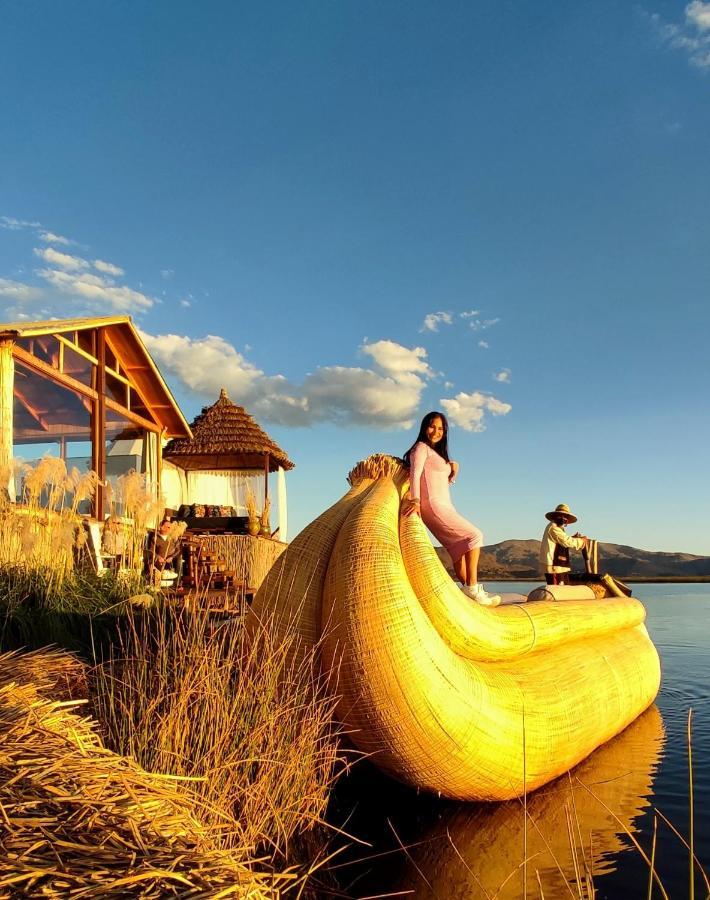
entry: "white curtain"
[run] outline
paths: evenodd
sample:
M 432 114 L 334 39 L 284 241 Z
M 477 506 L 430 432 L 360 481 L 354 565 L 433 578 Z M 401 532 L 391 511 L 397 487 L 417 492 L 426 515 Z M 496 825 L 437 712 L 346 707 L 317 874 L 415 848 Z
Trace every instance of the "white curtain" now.
M 187 499 L 183 502 L 213 505 L 225 505 L 234 507 L 237 515 L 246 515 L 246 495 L 249 487 L 253 491 L 259 510 L 263 505 L 263 473 L 252 471 L 232 471 L 207 470 L 203 471 L 187 471 Z
M 151 494 L 156 504 L 156 509 L 154 525 L 157 525 L 158 518 L 163 511 L 157 508 L 160 504 L 161 485 L 158 482 L 158 443 L 159 437 L 157 433 L 149 430 L 145 430 L 142 443 L 142 465 L 146 484 L 146 488 Z
M 161 478 L 161 493 L 164 506 L 169 509 L 178 510 L 181 505 L 187 502 L 187 482 L 185 470 L 163 459 Z
M 288 525 L 287 514 L 287 498 L 285 472 L 283 468 L 279 467 L 277 475 L 278 524 L 279 531 L 278 536 L 279 540 L 283 542 L 287 542 L 287 529 Z

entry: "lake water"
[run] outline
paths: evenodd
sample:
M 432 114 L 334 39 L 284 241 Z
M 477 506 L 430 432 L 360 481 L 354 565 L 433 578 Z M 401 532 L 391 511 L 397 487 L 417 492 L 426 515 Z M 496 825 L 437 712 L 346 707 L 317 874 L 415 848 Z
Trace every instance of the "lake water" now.
M 669 898 L 690 897 L 689 851 L 654 811 L 662 813 L 687 840 L 689 833 L 689 800 L 687 726 L 689 709 L 693 710 L 693 741 L 695 853 L 706 872 L 710 873 L 710 584 L 644 584 L 634 586 L 634 594 L 646 604 L 648 629 L 662 659 L 662 685 L 655 706 L 566 777 L 528 796 L 527 818 L 521 803 L 463 804 L 439 799 L 393 783 L 367 764 L 359 764 L 338 786 L 333 815 L 351 834 L 371 844 L 350 853 L 337 871 L 344 896 L 359 898 L 390 895 L 458 900 L 463 898 L 588 897 L 576 887 L 575 869 L 591 868 L 596 898 L 647 898 L 649 868 L 633 843 L 629 832 L 650 857 L 654 823 L 657 819 L 656 871 Z M 489 584 L 492 590 L 529 592 L 531 584 Z M 704 879 L 696 873 L 696 899 L 709 895 Z M 652 897 L 664 896 L 657 884 Z

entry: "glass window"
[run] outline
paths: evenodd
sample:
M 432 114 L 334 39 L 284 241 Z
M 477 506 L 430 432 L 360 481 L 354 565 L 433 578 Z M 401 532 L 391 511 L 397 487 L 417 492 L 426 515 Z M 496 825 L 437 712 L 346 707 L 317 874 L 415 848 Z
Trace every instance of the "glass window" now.
M 77 342 L 81 349 L 95 357 L 96 356 L 95 333 L 93 330 L 87 330 L 77 332 Z
M 52 379 L 39 374 L 16 360 L 15 368 L 13 414 L 13 454 L 16 459 L 35 464 L 45 455 L 64 458 L 69 470 L 74 466 L 83 474 L 91 468 L 91 402 L 80 394 L 56 383 Z M 23 500 L 23 480 L 18 477 L 15 484 L 15 491 L 18 502 Z M 79 508 L 80 512 L 89 512 L 90 501 L 86 500 Z M 43 490 L 39 502 L 46 502 L 47 496 Z
M 106 395 L 124 407 L 128 408 L 128 393 L 127 386 L 124 382 L 107 372 L 106 373 Z
M 17 344 L 38 359 L 58 369 L 59 365 L 59 342 L 54 335 L 42 335 L 42 336 L 27 338 L 18 338 Z
M 90 387 L 93 387 L 93 379 L 94 365 L 88 359 L 65 344 L 63 350 L 63 372 L 80 381 Z
M 133 471 L 140 473 L 144 472 L 145 433 L 143 429 L 113 410 L 106 408 L 106 479 L 111 488 L 110 492 L 114 513 L 121 515 L 125 514 L 122 492 L 119 488 L 118 480 L 121 476 Z

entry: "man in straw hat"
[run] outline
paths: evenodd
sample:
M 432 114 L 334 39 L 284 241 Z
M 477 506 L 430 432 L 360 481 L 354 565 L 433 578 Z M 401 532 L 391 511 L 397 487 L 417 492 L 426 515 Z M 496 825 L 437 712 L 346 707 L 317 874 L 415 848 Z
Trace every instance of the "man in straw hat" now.
M 564 530 L 566 525 L 576 522 L 578 518 L 573 515 L 566 504 L 559 504 L 554 510 L 546 513 L 546 517 L 549 521 L 542 538 L 540 552 L 540 565 L 548 584 L 567 584 L 570 570 L 570 562 L 569 553 L 570 549 L 581 550 L 587 547 L 589 540 L 586 536 L 577 534 L 570 536 Z

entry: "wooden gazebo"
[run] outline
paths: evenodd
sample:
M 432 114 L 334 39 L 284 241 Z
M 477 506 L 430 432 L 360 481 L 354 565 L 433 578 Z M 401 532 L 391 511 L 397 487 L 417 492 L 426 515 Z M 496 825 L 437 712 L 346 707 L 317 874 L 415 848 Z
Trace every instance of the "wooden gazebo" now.
M 269 436 L 243 407 L 234 403 L 228 396 L 226 390 L 222 388 L 218 399 L 212 406 L 204 407 L 191 425 L 192 437 L 172 439 L 164 449 L 162 458 L 187 471 L 202 470 L 222 471 L 227 470 L 259 470 L 264 472 L 264 501 L 268 500 L 268 474 L 281 468 L 288 471 L 294 467 L 287 455 Z
M 0 323 L 0 465 L 7 465 L 14 456 L 27 459 L 29 454 L 58 456 L 82 468 L 91 468 L 98 474 L 99 486 L 94 501 L 93 516 L 103 522 L 107 481 L 137 467 L 155 489 L 160 482 L 161 444 L 164 438 L 190 438 L 190 427 L 128 315 Z M 138 447 L 137 456 L 115 452 L 121 445 Z

